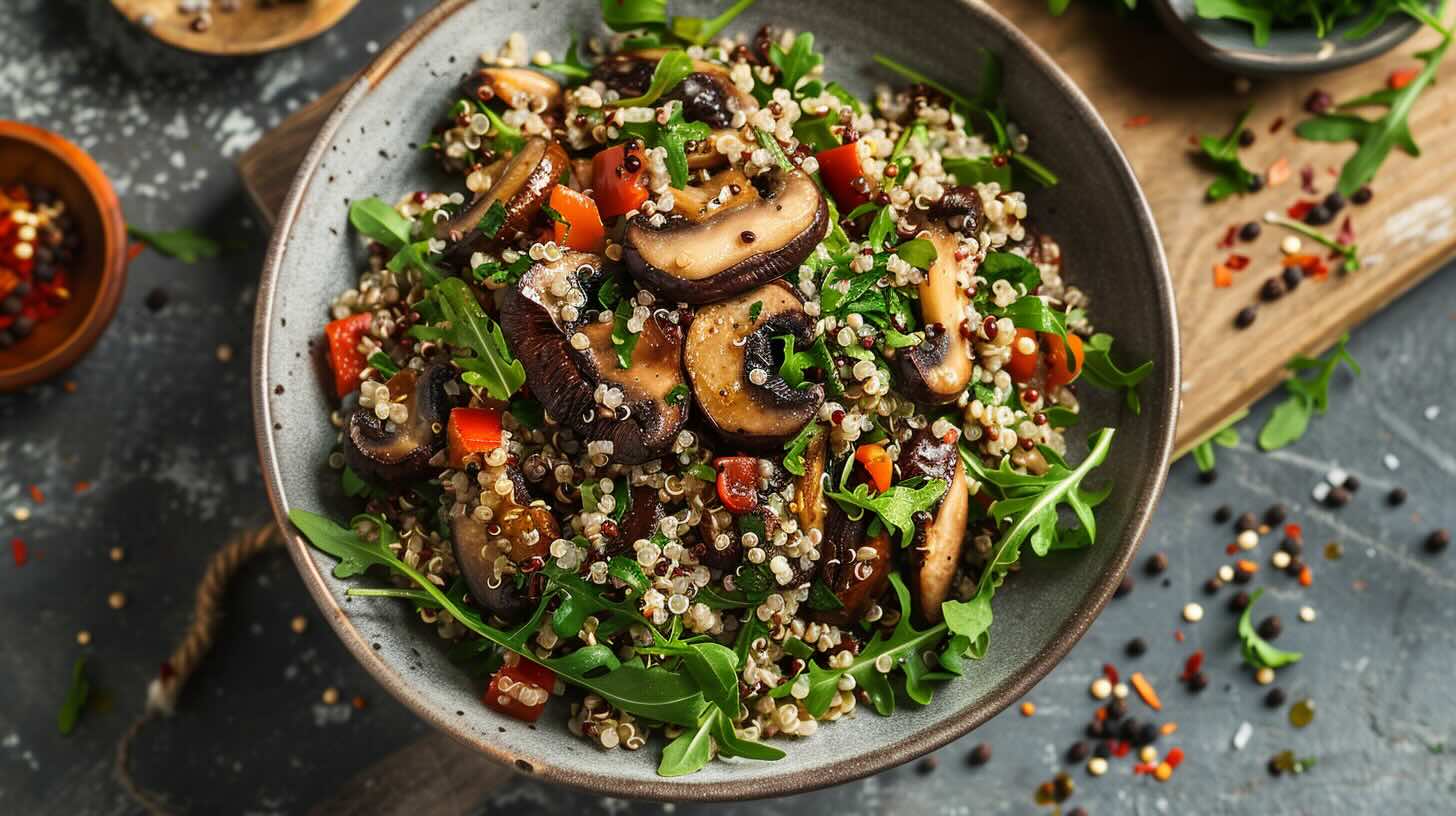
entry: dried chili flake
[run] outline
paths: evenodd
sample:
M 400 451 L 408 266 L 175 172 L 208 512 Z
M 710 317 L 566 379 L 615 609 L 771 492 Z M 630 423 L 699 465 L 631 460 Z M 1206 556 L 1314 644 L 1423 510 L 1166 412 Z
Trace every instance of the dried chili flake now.
M 1351 218 L 1347 215 L 1343 220 L 1336 236 L 1336 241 L 1347 246 L 1353 245 L 1356 237 Z M 1333 257 L 1339 256 L 1341 253 L 1334 253 Z
M 1165 758 L 1165 762 L 1174 768 L 1178 767 L 1185 757 L 1184 751 L 1180 747 L 1174 746 L 1168 753 Z
M 1214 286 L 1217 288 L 1226 288 L 1231 287 L 1234 281 L 1234 277 L 1233 270 L 1224 264 L 1216 264 L 1213 268 L 1213 274 Z
M 85 493 L 91 489 L 91 483 L 87 481 L 77 481 L 73 487 L 73 492 L 77 494 Z
M 1312 585 L 1312 572 L 1309 566 L 1305 565 L 1300 571 L 1298 578 L 1299 584 L 1304 587 L 1308 587 Z
M 1176 642 L 1181 643 L 1185 641 L 1185 636 L 1181 629 L 1174 631 L 1174 638 Z
M 1140 128 L 1149 125 L 1152 121 L 1151 116 L 1144 114 L 1140 114 L 1129 118 L 1125 123 L 1125 127 L 1132 129 Z
M 23 567 L 29 562 L 29 554 L 27 545 L 24 540 L 18 537 L 11 538 L 10 547 L 13 560 L 16 567 Z
M 1284 535 L 1288 538 L 1294 541 L 1302 541 L 1302 525 L 1292 522 L 1285 525 L 1283 529 Z
M 1414 67 L 1399 69 L 1391 72 L 1387 79 L 1387 86 L 1393 90 L 1399 90 L 1404 88 L 1410 84 L 1419 74 L 1421 69 Z
M 1125 740 L 1119 740 L 1111 747 L 1111 752 L 1115 758 L 1124 758 L 1131 750 L 1131 743 Z
M 1218 248 L 1225 249 L 1233 247 L 1236 241 L 1239 228 L 1238 225 L 1231 225 L 1217 244 Z
M 1314 168 L 1310 165 L 1306 165 L 1300 169 L 1301 189 L 1305 192 L 1312 195 L 1316 194 L 1317 190 L 1314 186 Z
M 1237 553 L 1239 549 L 1237 543 L 1231 543 L 1227 545 L 1226 544 L 1225 553 L 1231 556 Z
M 1269 133 L 1272 134 L 1276 133 L 1281 130 L 1285 123 L 1285 119 L 1283 116 L 1279 116 L 1272 122 L 1269 128 Z
M 1151 775 L 1156 771 L 1157 765 L 1153 763 L 1138 763 L 1132 768 L 1135 775 Z
M 1132 686 L 1142 701 L 1155 711 L 1161 710 L 1161 702 L 1156 692 L 1141 672 L 1135 672 L 1129 677 Z
M 1110 663 L 1104 663 L 1102 669 L 1104 675 L 1111 683 L 1115 684 L 1120 681 L 1120 676 L 1115 666 Z
M 1307 213 L 1315 207 L 1319 203 L 1314 201 L 1301 199 L 1287 209 L 1286 213 L 1290 218 L 1298 221 L 1302 221 Z
M 1292 172 L 1288 160 L 1284 158 L 1280 158 L 1271 164 L 1267 172 L 1267 179 L 1269 186 L 1277 186 L 1288 180 Z
M 1178 731 L 1178 723 L 1170 721 L 1160 726 L 1159 730 L 1162 735 L 1167 736 L 1174 734 Z
M 1200 649 L 1192 653 L 1186 660 L 1183 672 L 1180 676 L 1180 680 L 1184 681 L 1188 681 L 1201 670 L 1204 660 L 1204 651 Z
M 1248 255 L 1237 254 L 1230 254 L 1224 262 L 1226 266 L 1235 271 L 1239 271 L 1248 267 L 1251 261 Z
M 28 489 L 30 497 L 35 504 L 40 505 L 45 504 L 45 495 L 41 489 L 36 485 L 31 485 Z
M 129 263 L 137 258 L 145 249 L 145 245 L 139 242 L 129 244 L 127 251 L 126 260 Z

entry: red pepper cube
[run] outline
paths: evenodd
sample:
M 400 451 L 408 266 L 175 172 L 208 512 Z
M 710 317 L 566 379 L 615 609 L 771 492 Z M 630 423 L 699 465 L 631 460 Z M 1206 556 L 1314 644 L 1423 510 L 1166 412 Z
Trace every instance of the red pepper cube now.
M 714 462 L 718 470 L 716 484 L 719 497 L 725 507 L 733 513 L 746 513 L 756 509 L 758 502 L 757 489 L 759 477 L 758 461 L 755 457 L 745 456 L 721 457 Z
M 499 447 L 502 439 L 502 411 L 494 408 L 461 408 L 453 408 L 449 417 L 447 432 L 447 452 L 449 467 L 462 470 L 465 466 L 465 457 L 470 454 L 487 453 Z
M 535 722 L 543 711 L 556 682 L 556 676 L 552 671 L 512 653 L 507 656 L 506 663 L 494 674 L 482 700 L 486 706 L 507 715 L 525 722 Z
M 359 388 L 359 374 L 368 365 L 365 356 L 358 348 L 363 337 L 370 328 L 372 317 L 369 313 L 360 313 L 330 322 L 324 328 L 329 347 L 329 362 L 334 375 L 337 395 L 341 398 Z

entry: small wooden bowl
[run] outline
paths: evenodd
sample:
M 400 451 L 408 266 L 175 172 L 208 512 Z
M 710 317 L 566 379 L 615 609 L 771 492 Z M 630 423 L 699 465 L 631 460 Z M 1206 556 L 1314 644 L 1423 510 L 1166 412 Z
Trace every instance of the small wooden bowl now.
M 159 40 L 171 46 L 196 53 L 224 56 L 259 54 L 291 46 L 314 37 L 331 28 L 358 4 L 359 0 L 310 0 L 298 3 L 281 3 L 268 8 L 260 8 L 255 0 L 248 0 L 233 12 L 220 12 L 214 2 L 210 27 L 202 32 L 190 28 L 194 15 L 179 13 L 177 0 L 112 0 L 113 6 L 131 21 Z M 144 21 L 151 15 L 150 24 Z
M 82 239 L 81 249 L 71 269 L 72 299 L 57 316 L 40 323 L 29 337 L 0 352 L 0 391 L 18 390 L 62 372 L 79 360 L 92 347 L 116 312 L 125 283 L 127 241 L 125 223 L 115 191 L 99 167 L 83 150 L 54 133 L 23 123 L 0 120 L 0 184 L 23 182 L 49 187 L 64 202 Z

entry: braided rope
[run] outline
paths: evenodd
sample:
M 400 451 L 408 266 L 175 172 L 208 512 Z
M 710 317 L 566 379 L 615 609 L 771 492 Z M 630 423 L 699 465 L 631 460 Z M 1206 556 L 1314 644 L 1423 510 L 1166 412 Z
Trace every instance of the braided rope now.
M 161 800 L 141 788 L 132 777 L 129 768 L 130 744 L 145 724 L 158 716 L 171 716 L 175 711 L 177 700 L 187 681 L 213 646 L 222 614 L 222 602 L 229 583 L 241 567 L 254 557 L 279 543 L 276 526 L 271 524 L 240 534 L 213 555 L 198 585 L 191 622 L 181 641 L 147 688 L 144 712 L 119 739 L 115 754 L 115 777 L 126 793 L 147 812 L 156 816 L 168 813 Z

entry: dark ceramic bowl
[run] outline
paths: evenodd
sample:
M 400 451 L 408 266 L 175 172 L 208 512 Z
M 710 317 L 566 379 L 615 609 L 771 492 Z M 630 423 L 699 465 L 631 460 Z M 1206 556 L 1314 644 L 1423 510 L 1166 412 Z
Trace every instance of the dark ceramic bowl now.
M 20 389 L 64 372 L 92 348 L 116 312 L 125 284 L 127 240 L 120 202 L 104 173 L 84 151 L 59 135 L 25 123 L 0 121 L 0 183 L 25 182 L 50 188 L 65 205 L 83 242 L 71 272 L 71 298 L 57 316 L 40 323 L 28 337 L 8 349 L 0 349 L 0 392 Z
M 331 578 L 332 560 L 313 551 L 285 520 L 289 508 L 305 508 L 343 519 L 354 512 L 325 461 L 337 435 L 327 419 L 333 402 L 314 362 L 331 297 L 354 283 L 364 254 L 347 227 L 345 201 L 374 193 L 387 197 L 440 184 L 426 160 L 405 146 L 421 140 L 448 102 L 446 94 L 483 48 L 497 46 L 513 29 L 527 33 L 531 48 L 561 52 L 573 32 L 596 32 L 600 5 L 592 0 L 553 4 L 551 15 L 532 14 L 512 0 L 447 0 L 416 23 L 350 87 L 312 146 L 280 214 L 258 294 L 253 390 L 262 467 L 272 504 L 304 580 L 346 645 L 386 688 L 426 720 L 494 759 L 540 777 L 616 796 L 709 800 L 780 796 L 855 779 L 918 757 L 973 729 L 1023 695 L 1067 653 L 1109 599 L 1137 546 L 1163 485 L 1177 412 L 1179 361 L 1172 288 L 1152 217 L 1126 160 L 1086 99 L 1037 47 L 984 4 L 946 0 L 901 4 L 892 15 L 880 0 L 841 2 L 759 2 L 738 25 L 749 32 L 768 21 L 813 32 L 834 76 L 862 93 L 891 78 L 873 67 L 870 55 L 877 50 L 957 84 L 972 85 L 979 46 L 998 52 L 1005 60 L 1006 102 L 1044 160 L 1063 176 L 1061 186 L 1032 194 L 1035 218 L 1062 242 L 1069 276 L 1092 294 L 1094 320 L 1116 335 L 1120 355 L 1155 361 L 1155 372 L 1142 387 L 1142 414 L 1131 414 L 1116 396 L 1087 390 L 1083 431 L 1109 425 L 1119 429 L 1111 455 L 1096 477 L 1113 481 L 1117 490 L 1099 510 L 1099 540 L 1091 551 L 1031 561 L 996 600 L 991 652 L 962 678 L 938 688 L 931 706 L 906 705 L 891 718 L 866 712 L 784 746 L 789 756 L 779 762 L 720 761 L 689 777 L 665 780 L 655 774 L 660 744 L 637 752 L 603 751 L 565 731 L 566 707 L 557 701 L 536 727 L 525 727 L 480 705 L 478 687 L 448 662 L 442 644 L 398 602 L 345 597 L 349 583 Z M 674 2 L 675 12 L 703 14 L 714 3 Z
M 1155 6 L 1166 28 L 1187 48 L 1202 60 L 1230 72 L 1260 75 L 1311 73 L 1333 70 L 1375 58 L 1405 41 L 1421 28 L 1421 23 L 1405 15 L 1395 14 L 1369 35 L 1353 41 L 1345 39 L 1344 34 L 1358 22 L 1358 18 L 1338 25 L 1321 41 L 1311 28 L 1274 28 L 1267 46 L 1257 47 L 1252 43 L 1250 26 L 1232 21 L 1203 19 L 1197 15 L 1194 0 L 1156 0 Z

